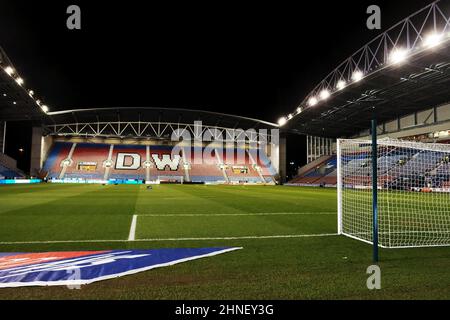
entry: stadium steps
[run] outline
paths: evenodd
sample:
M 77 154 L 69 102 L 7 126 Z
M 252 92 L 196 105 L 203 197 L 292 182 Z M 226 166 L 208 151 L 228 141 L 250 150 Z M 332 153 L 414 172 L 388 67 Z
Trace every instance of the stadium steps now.
M 251 163 L 258 175 L 261 180 L 261 182 L 265 183 L 266 181 L 260 170 L 256 170 L 257 163 L 256 162 L 251 153 L 246 150 L 247 153 L 249 157 Z
M 106 162 L 110 162 L 112 161 L 112 157 L 114 149 L 114 145 L 112 144 L 111 143 L 108 155 L 108 157 L 105 161 L 106 164 Z M 108 180 L 109 178 L 111 167 L 107 166 L 106 165 L 103 178 L 104 180 Z
M 185 181 L 186 181 L 190 182 L 191 180 L 189 170 L 189 163 L 186 156 L 185 148 L 182 148 L 182 157 L 185 176 L 184 177 Z
M 224 166 L 221 170 L 224 178 L 227 183 L 231 182 L 230 181 L 230 180 L 225 169 L 225 167 Z M 220 155 L 217 149 L 215 149 L 215 154 L 218 162 L 218 166 L 219 165 L 224 163 L 220 157 Z
M 297 178 L 306 174 L 317 167 L 322 165 L 329 160 L 330 160 L 332 156 L 323 156 L 307 164 L 299 169 L 298 171 Z
M 324 167 L 334 159 L 336 155 L 330 155 L 328 156 L 323 156 L 315 160 L 299 169 L 298 175 L 288 182 L 288 184 L 309 184 L 313 185 L 322 183 L 329 184 L 336 184 L 336 179 L 333 174 L 337 169 L 330 170 Z M 320 171 L 324 170 L 324 172 Z
M 63 179 L 68 167 L 71 165 L 73 154 L 75 150 L 77 143 L 73 143 L 68 155 L 66 159 L 64 159 L 64 161 L 67 160 L 69 161 L 69 165 L 65 165 L 67 164 L 63 163 L 63 166 L 59 176 L 59 179 Z

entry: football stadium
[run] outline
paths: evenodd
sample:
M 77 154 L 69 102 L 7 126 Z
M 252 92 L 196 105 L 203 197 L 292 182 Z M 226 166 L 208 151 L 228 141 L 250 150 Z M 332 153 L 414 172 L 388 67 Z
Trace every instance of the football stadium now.
M 366 44 L 348 57 L 340 56 L 342 63 L 333 70 L 289 113 L 277 119 L 260 119 L 221 111 L 150 106 L 132 107 L 53 108 L 37 91 L 28 85 L 26 68 L 16 68 L 14 55 L 0 49 L 0 299 L 355 299 L 450 299 L 450 2 L 435 1 L 415 12 L 405 10 L 404 19 L 366 40 Z M 31 127 L 29 142 L 29 168 L 19 168 L 18 161 L 7 149 L 15 138 L 9 135 L 8 127 L 22 125 Z M 304 164 L 290 177 L 287 153 L 289 139 L 297 136 L 305 137 Z M 381 271 L 381 287 L 370 291 L 368 267 L 376 265 Z

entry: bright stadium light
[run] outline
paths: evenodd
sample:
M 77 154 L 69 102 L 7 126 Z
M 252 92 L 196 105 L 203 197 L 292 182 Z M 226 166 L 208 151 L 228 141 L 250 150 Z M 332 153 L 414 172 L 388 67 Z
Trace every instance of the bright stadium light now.
M 354 72 L 352 76 L 352 79 L 356 82 L 360 81 L 363 77 L 364 76 L 363 72 L 362 72 L 358 70 Z
M 318 102 L 317 98 L 313 97 L 311 97 L 308 101 L 309 106 L 313 106 L 317 104 Z
M 327 90 L 325 89 L 321 91 L 320 94 L 320 98 L 323 100 L 325 100 L 329 98 L 330 96 L 330 92 Z
M 297 113 L 301 113 L 302 112 L 302 108 L 300 107 L 297 108 Z
M 408 55 L 408 50 L 399 48 L 400 49 L 395 49 L 391 54 L 389 58 L 391 63 L 395 64 L 399 64 L 403 62 L 407 59 Z
M 50 110 L 49 109 L 47 105 L 42 105 L 41 109 L 43 109 L 41 110 L 46 113 Z
M 341 90 L 345 88 L 346 84 L 347 83 L 343 80 L 339 80 L 341 81 L 338 81 L 337 86 L 336 86 L 338 90 Z
M 4 70 L 7 74 L 11 76 L 14 72 L 14 70 L 11 66 L 7 66 Z
M 442 34 L 433 33 L 426 36 L 423 43 L 425 47 L 430 48 L 438 46 L 441 43 L 443 36 Z
M 19 85 L 23 85 L 24 81 L 23 79 L 19 77 L 19 78 L 16 79 L 16 81 Z
M 28 92 L 31 97 L 34 95 L 34 91 L 33 90 L 29 90 Z
M 288 120 L 292 119 L 293 117 L 293 115 L 291 114 L 288 115 Z
M 286 124 L 287 120 L 285 117 L 281 117 L 278 121 L 279 126 L 284 126 L 282 125 Z

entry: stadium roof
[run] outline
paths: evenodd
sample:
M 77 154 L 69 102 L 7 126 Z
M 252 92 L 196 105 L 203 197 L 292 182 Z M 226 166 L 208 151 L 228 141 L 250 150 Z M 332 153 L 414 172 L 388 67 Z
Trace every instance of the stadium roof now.
M 156 107 L 119 107 L 115 108 L 103 108 L 83 109 L 49 112 L 45 124 L 51 124 L 91 123 L 102 122 L 157 122 L 187 124 L 194 124 L 194 121 L 201 121 L 205 125 L 218 127 L 248 129 L 249 128 L 275 128 L 279 125 L 267 121 L 222 113 L 208 111 L 189 109 Z
M 375 114 L 380 122 L 389 120 L 418 111 L 440 105 L 450 101 L 450 6 L 448 2 L 436 1 L 400 22 L 361 48 L 329 74 L 304 100 L 293 113 L 280 119 L 279 123 L 297 133 L 330 137 L 350 136 L 370 127 L 370 121 Z
M 244 135 L 252 141 L 257 141 L 260 136 L 270 141 L 273 128 L 279 128 L 277 124 L 251 118 L 206 111 L 175 108 L 149 108 L 129 107 L 127 108 L 105 108 L 59 111 L 47 113 L 47 118 L 44 123 L 45 134 L 60 136 L 105 137 L 155 139 L 167 139 L 174 136 L 178 139 L 180 135 L 189 134 L 190 137 L 198 137 L 208 133 L 216 140 L 224 139 L 229 140 L 241 139 Z
M 8 57 L 0 46 L 0 63 L 1 67 L 0 74 L 0 119 L 5 120 L 32 120 L 41 119 L 45 114 L 42 108 L 45 110 L 46 106 L 40 101 L 33 98 L 35 92 L 26 89 L 23 78 L 18 75 L 16 70 Z

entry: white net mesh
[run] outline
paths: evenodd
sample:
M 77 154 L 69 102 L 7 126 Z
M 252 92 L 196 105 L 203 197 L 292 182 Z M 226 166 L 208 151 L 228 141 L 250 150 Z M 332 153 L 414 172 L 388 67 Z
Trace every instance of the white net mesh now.
M 450 145 L 442 144 L 429 144 L 387 139 L 378 140 L 377 151 L 379 245 L 383 247 L 405 247 L 450 245 Z M 338 186 L 339 232 L 348 236 L 367 242 L 372 243 L 372 147 L 371 141 L 361 140 L 338 140 Z

